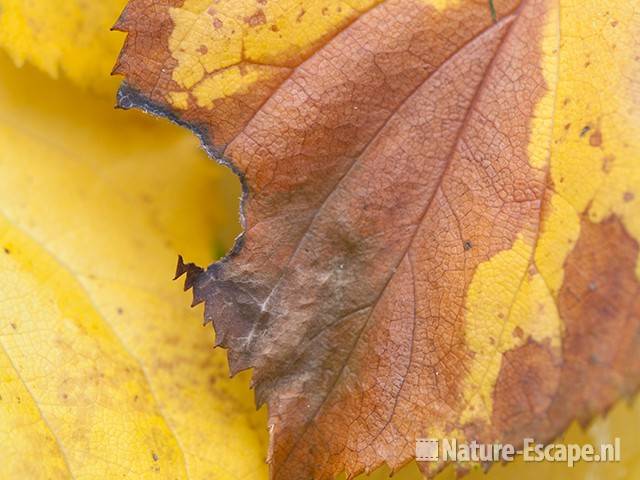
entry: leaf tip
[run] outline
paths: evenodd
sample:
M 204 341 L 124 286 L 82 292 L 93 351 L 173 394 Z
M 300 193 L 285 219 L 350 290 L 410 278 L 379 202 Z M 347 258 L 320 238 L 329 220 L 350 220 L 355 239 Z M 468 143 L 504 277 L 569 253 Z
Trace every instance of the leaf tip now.
M 186 274 L 184 289 L 186 291 L 192 288 L 197 278 L 203 271 L 203 269 L 193 263 L 185 263 L 182 255 L 179 255 L 174 280 L 176 280 Z
M 120 15 L 114 24 L 109 31 L 127 32 L 127 26 L 126 17 L 127 11 L 126 6 L 125 8 Z
M 122 69 L 122 65 L 120 61 L 120 58 L 118 58 L 118 60 L 112 69 L 110 73 L 111 76 L 122 75 L 123 73 Z

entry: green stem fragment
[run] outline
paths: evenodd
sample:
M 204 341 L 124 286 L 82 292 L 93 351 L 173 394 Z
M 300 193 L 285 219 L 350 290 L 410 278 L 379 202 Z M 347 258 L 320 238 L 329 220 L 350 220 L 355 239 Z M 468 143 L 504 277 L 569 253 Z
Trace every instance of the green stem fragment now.
M 497 15 L 493 0 L 489 0 L 489 6 L 491 14 L 492 19 L 494 23 L 497 22 Z

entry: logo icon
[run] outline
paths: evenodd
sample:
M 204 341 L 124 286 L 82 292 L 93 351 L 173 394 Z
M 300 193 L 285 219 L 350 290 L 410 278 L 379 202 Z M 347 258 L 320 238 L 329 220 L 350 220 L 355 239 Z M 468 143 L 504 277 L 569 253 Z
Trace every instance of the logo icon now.
M 419 461 L 439 461 L 439 443 L 437 439 L 432 439 L 420 438 L 416 440 L 416 459 Z

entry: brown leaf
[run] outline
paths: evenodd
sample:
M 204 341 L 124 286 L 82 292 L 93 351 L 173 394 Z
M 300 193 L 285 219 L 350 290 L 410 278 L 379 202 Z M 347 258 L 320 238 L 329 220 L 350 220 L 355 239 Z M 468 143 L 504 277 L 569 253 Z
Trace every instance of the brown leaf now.
M 189 267 L 188 286 L 193 286 L 195 302 L 206 302 L 205 320 L 214 322 L 218 344 L 228 348 L 231 372 L 252 368 L 258 402 L 269 404 L 272 475 L 278 479 L 328 479 L 345 470 L 350 477 L 386 462 L 394 470 L 413 458 L 416 437 L 440 437 L 521 443 L 526 435 L 549 442 L 574 418 L 584 420 L 609 408 L 620 395 L 635 393 L 640 377 L 640 313 L 637 258 L 640 233 L 640 169 L 633 160 L 640 153 L 637 49 L 640 21 L 629 4 L 610 5 L 608 11 L 573 0 L 495 1 L 495 23 L 487 2 L 402 0 L 346 2 L 267 1 L 213 2 L 132 0 L 117 26 L 130 34 L 115 71 L 125 75 L 118 104 L 161 114 L 196 131 L 211 155 L 232 166 L 244 183 L 244 233 L 226 259 L 201 272 Z M 426 473 L 442 469 L 443 463 L 421 465 Z

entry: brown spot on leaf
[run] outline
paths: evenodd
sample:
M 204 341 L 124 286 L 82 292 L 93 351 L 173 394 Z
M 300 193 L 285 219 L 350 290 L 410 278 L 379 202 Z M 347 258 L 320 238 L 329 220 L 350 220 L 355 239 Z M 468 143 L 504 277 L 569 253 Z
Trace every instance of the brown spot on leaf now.
M 267 23 L 267 20 L 263 10 L 259 8 L 255 13 L 250 16 L 245 18 L 244 21 L 246 24 L 252 27 L 256 27 Z
M 606 173 L 610 173 L 612 167 L 615 160 L 615 156 L 613 155 L 608 155 L 604 157 L 603 156 L 602 165 L 602 170 Z
M 627 191 L 623 193 L 623 201 L 626 203 L 632 202 L 635 198 L 635 196 L 633 192 Z
M 596 147 L 600 147 L 602 144 L 602 134 L 600 129 L 598 128 L 590 135 L 589 142 L 591 146 Z

